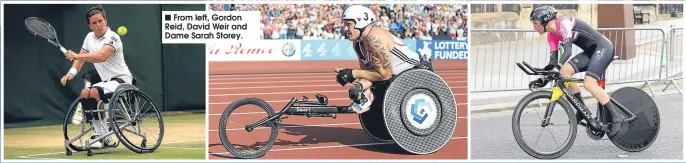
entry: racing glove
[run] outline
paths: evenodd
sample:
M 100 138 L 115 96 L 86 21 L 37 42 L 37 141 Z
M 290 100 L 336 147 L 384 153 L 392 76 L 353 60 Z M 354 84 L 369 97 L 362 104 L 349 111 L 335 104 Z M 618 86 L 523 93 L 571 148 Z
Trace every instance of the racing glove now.
M 537 79 L 530 82 L 528 86 L 530 87 L 528 88 L 533 88 L 534 86 L 537 87 L 545 87 L 543 86 L 547 85 L 548 81 L 541 78 L 537 78 Z

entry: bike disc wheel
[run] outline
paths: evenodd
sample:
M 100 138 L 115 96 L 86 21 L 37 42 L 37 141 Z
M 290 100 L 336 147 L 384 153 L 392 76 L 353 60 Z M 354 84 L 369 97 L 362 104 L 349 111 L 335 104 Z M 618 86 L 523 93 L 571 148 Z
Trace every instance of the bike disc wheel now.
M 637 152 L 642 151 L 650 147 L 654 142 L 656 140 L 660 130 L 660 114 L 656 104 L 650 96 L 644 91 L 640 89 L 632 87 L 624 87 L 613 92 L 610 96 L 614 99 L 613 101 L 614 107 L 618 108 L 615 102 L 620 104 L 637 116 L 634 120 L 621 126 L 623 131 L 618 134 L 609 137 L 612 143 L 619 148 L 625 151 L 632 152 Z M 627 117 L 629 115 L 623 114 Z
M 556 103 L 552 116 L 550 117 L 550 125 L 544 127 L 540 125 L 545 117 L 545 113 L 552 94 L 550 91 L 537 91 L 529 94 L 522 99 L 515 108 L 512 119 L 512 129 L 515 140 L 522 150 L 531 156 L 540 159 L 555 159 L 565 154 L 571 147 L 576 137 L 577 127 L 577 123 L 574 111 L 570 105 L 566 102 L 564 98 L 560 98 Z M 558 134 L 554 133 L 566 133 L 566 136 Z M 540 146 L 546 149 L 539 149 L 538 146 Z M 548 145 L 538 145 L 544 143 Z M 561 130 L 569 130 L 564 132 Z

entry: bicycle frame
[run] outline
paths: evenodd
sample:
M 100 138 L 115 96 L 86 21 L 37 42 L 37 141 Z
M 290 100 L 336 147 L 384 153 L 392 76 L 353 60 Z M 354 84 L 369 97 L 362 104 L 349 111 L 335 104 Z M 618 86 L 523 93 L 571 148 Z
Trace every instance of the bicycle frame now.
M 324 95 L 316 94 L 318 101 L 308 101 L 307 97 L 303 97 L 303 100 L 299 100 L 294 97 L 289 102 L 282 110 L 278 112 L 274 115 L 263 119 L 253 124 L 246 125 L 245 129 L 249 132 L 255 128 L 259 126 L 263 125 L 268 122 L 274 121 L 276 119 L 280 120 L 282 115 L 303 115 L 309 117 L 330 117 L 335 119 L 337 113 L 348 114 L 355 113 L 350 106 L 352 106 L 352 104 L 348 106 L 331 106 L 327 105 L 328 103 L 327 99 Z
M 554 109 L 555 101 L 558 101 L 562 94 L 564 94 L 575 109 L 576 111 L 581 113 L 590 126 L 596 129 L 602 129 L 602 124 L 591 117 L 592 115 L 587 106 L 581 103 L 581 99 L 577 99 L 569 90 L 567 86 L 570 84 L 583 82 L 583 79 L 565 78 L 555 81 L 555 85 L 553 88 L 552 96 L 550 102 L 547 107 L 544 120 L 541 125 L 543 127 L 548 125 L 551 116 Z
M 552 116 L 555 104 L 554 102 L 559 100 L 562 94 L 564 94 L 572 105 L 575 110 L 583 114 L 584 118 L 588 123 L 588 125 L 583 125 L 586 127 L 591 127 L 595 129 L 603 130 L 607 130 L 608 126 L 602 123 L 591 117 L 592 114 L 589 110 L 587 106 L 581 103 L 581 99 L 577 99 L 569 90 L 567 86 L 570 84 L 583 82 L 583 79 L 569 78 L 561 77 L 559 72 L 551 71 L 537 70 L 525 62 L 521 62 L 523 64 L 517 63 L 517 66 L 524 71 L 527 75 L 546 75 L 546 79 L 553 79 L 555 84 L 552 90 L 552 96 L 548 105 L 546 109 L 545 116 L 541 124 L 541 128 L 549 125 L 550 117 Z M 615 100 L 610 97 L 610 101 L 621 109 L 624 113 L 629 115 L 630 117 L 628 120 L 630 121 L 636 118 L 636 115 L 627 109 L 622 105 Z M 521 65 L 524 64 L 527 68 L 533 72 L 528 71 Z M 600 107 L 597 109 L 601 109 Z

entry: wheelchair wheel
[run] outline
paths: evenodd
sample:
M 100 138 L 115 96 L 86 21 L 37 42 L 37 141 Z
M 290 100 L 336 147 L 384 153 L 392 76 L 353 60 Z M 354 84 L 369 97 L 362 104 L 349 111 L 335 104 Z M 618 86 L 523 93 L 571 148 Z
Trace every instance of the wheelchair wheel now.
M 85 142 L 89 138 L 83 138 L 88 132 L 93 131 L 92 127 L 87 127 L 86 119 L 82 111 L 77 111 L 79 105 L 81 101 L 81 98 L 77 98 L 69 107 L 69 109 L 65 117 L 63 124 L 63 130 L 65 141 L 65 147 L 68 152 L 66 153 L 71 153 L 69 149 L 79 152 L 86 151 L 85 147 Z M 79 120 L 80 124 L 76 124 L 72 123 L 72 119 L 76 116 L 76 120 Z
M 227 123 L 239 125 L 248 125 L 246 124 L 236 124 L 235 120 L 247 119 L 240 113 L 236 114 L 233 118 L 233 121 L 228 118 L 232 118 L 231 115 L 238 107 L 249 105 L 253 105 L 265 111 L 268 117 L 275 115 L 274 111 L 268 103 L 258 98 L 243 98 L 233 102 L 226 108 L 221 117 L 219 127 L 219 135 L 222 143 L 226 150 L 235 157 L 240 158 L 256 158 L 265 155 L 271 148 L 275 142 L 278 135 L 278 123 L 272 122 L 265 123 L 264 125 L 254 129 L 250 132 L 265 130 L 271 134 L 266 142 L 258 142 L 247 146 L 238 144 L 234 145 L 233 143 L 237 143 L 240 142 L 238 137 L 231 142 L 227 134 Z M 229 135 L 237 132 L 242 130 L 235 130 L 229 131 Z M 257 122 L 260 118 L 252 118 L 256 121 L 251 123 Z M 252 114 L 255 113 L 251 111 L 248 113 Z M 252 134 L 250 137 L 255 137 Z M 259 129 L 263 127 L 266 129 Z
M 110 126 L 122 144 L 132 151 L 138 153 L 150 153 L 155 151 L 161 144 L 164 134 L 164 125 L 161 113 L 151 98 L 139 90 L 134 86 L 126 84 L 122 84 L 113 95 L 109 103 L 109 118 Z M 150 138 L 154 138 L 153 140 L 149 141 Z

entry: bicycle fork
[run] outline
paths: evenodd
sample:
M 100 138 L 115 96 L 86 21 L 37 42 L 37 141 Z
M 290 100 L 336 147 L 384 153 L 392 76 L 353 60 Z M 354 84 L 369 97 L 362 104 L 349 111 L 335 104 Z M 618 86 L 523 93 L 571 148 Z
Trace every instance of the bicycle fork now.
M 550 125 L 550 119 L 552 116 L 555 104 L 554 101 L 551 101 L 547 106 L 545 113 L 544 118 L 541 124 L 541 127 L 545 127 L 549 125 Z

